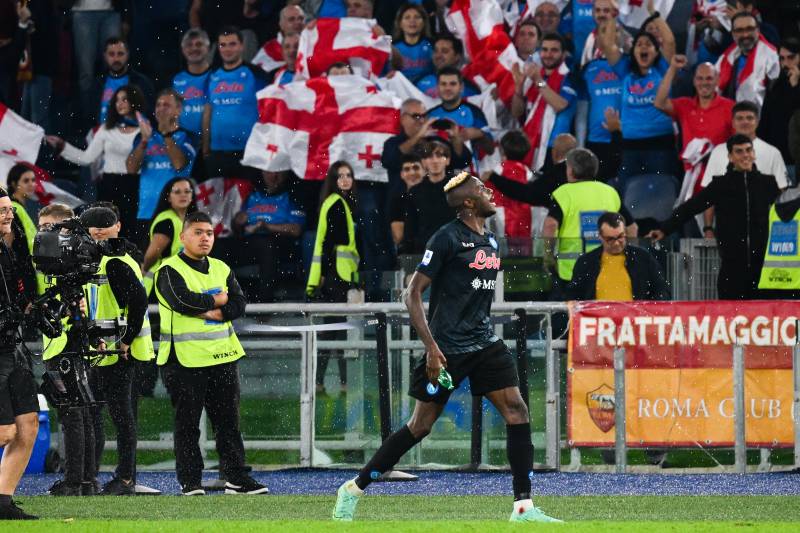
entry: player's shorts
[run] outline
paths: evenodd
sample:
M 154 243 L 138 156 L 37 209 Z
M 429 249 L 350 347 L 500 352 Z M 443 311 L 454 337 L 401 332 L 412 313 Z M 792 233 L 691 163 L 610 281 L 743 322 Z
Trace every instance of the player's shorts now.
M 11 361 L 1 361 L 0 366 L 0 425 L 7 425 L 14 424 L 16 416 L 39 411 L 39 405 L 37 393 L 37 386 L 32 372 L 28 369 L 18 365 Z M 1 357 L 5 359 L 6 355 Z
M 447 370 L 451 376 L 456 389 L 465 378 L 469 377 L 472 396 L 481 396 L 500 389 L 518 386 L 519 382 L 515 358 L 501 339 L 480 351 L 451 355 L 445 354 L 447 361 Z M 452 391 L 447 391 L 441 385 L 435 395 L 430 395 L 427 390 L 428 380 L 426 370 L 426 362 L 424 356 L 412 373 L 409 395 L 419 400 L 427 402 L 431 401 L 442 405 L 447 402 Z

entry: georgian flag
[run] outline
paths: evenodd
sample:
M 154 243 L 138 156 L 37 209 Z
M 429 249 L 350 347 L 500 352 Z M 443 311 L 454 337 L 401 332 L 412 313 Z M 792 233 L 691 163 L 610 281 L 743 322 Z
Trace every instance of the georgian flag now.
M 205 212 L 211 217 L 215 235 L 219 237 L 225 237 L 232 234 L 231 223 L 235 215 L 242 210 L 244 201 L 253 189 L 252 181 L 243 179 L 218 177 L 204 181 L 196 187 L 195 193 L 198 210 Z
M 85 203 L 82 199 L 67 192 L 53 183 L 50 174 L 41 168 L 29 163 L 22 163 L 30 168 L 34 172 L 36 179 L 36 183 L 34 193 L 35 198 L 42 207 L 54 203 L 59 203 L 64 204 L 73 209 Z
M 413 99 L 420 100 L 427 111 L 441 103 L 441 99 L 432 97 L 424 93 L 415 85 L 400 71 L 396 71 L 389 77 L 377 78 L 375 82 L 382 91 L 387 91 L 392 93 L 402 101 L 409 99 Z
M 282 48 L 283 35 L 279 33 L 277 37 L 266 42 L 259 50 L 253 58 L 251 63 L 260 67 L 266 72 L 271 72 L 285 65 Z
M 19 162 L 35 164 L 44 134 L 44 130 L 39 126 L 25 120 L 2 103 L 0 103 L 0 179 L 5 187 L 5 180 L 10 168 Z
M 640 28 L 646 19 L 650 17 L 647 7 L 648 0 L 621 0 L 619 3 L 620 21 L 626 26 L 630 28 Z M 659 12 L 661 17 L 666 20 L 673 7 L 675 0 L 653 0 L 655 11 Z
M 509 36 L 505 31 L 503 11 L 496 0 L 454 0 L 447 15 L 448 27 L 466 43 L 466 49 L 472 61 L 463 69 L 464 76 L 474 82 L 484 91 L 490 84 L 495 84 L 499 99 L 509 108 L 515 86 L 511 70 L 514 64 L 524 67 Z
M 291 83 L 281 87 L 269 86 L 258 93 L 259 119 L 253 128 L 245 149 L 242 165 L 273 171 L 290 170 L 305 180 L 323 180 L 330 164 L 340 159 L 352 164 L 357 180 L 388 182 L 388 176 L 380 161 L 383 145 L 388 138 L 398 133 L 401 100 L 391 93 L 380 91 L 375 84 L 358 75 L 345 75 L 319 78 Z
M 36 177 L 35 196 L 39 203 L 43 206 L 53 202 L 63 203 L 73 208 L 84 203 L 81 199 L 65 191 L 54 184 L 50 175 L 45 171 L 35 165 L 44 134 L 44 130 L 39 126 L 27 121 L 8 108 L 0 102 L 0 182 L 5 188 L 8 171 L 16 164 L 23 164 L 33 170 Z
M 486 47 L 474 57 L 471 63 L 462 70 L 464 77 L 471 80 L 484 91 L 493 83 L 497 89 L 497 97 L 509 109 L 515 89 L 515 84 L 512 73 L 512 69 L 515 64 L 524 70 L 524 63 L 518 56 L 516 49 L 506 33 L 487 39 Z
M 474 58 L 482 49 L 486 40 L 493 36 L 497 37 L 501 33 L 508 37 L 504 27 L 504 12 L 496 0 L 453 0 L 446 17 L 446 23 L 451 32 L 465 43 L 465 57 Z
M 387 35 L 379 35 L 376 30 L 377 22 L 373 19 L 347 17 L 343 18 L 321 18 L 307 27 L 301 32 L 295 71 L 295 80 L 309 79 L 324 74 L 331 65 L 338 62 L 348 63 L 355 73 L 368 78 L 374 75 L 380 75 L 391 54 L 391 37 Z

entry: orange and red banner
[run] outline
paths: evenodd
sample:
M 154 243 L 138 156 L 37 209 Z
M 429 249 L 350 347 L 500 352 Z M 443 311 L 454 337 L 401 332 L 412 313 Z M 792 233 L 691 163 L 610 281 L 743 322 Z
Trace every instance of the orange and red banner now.
M 745 378 L 746 440 L 749 446 L 788 447 L 793 445 L 793 416 L 792 346 L 796 343 L 796 326 L 800 312 L 800 301 L 706 301 L 702 302 L 574 302 L 570 304 L 570 327 L 567 376 L 568 397 L 567 418 L 568 441 L 571 446 L 613 446 L 615 417 L 613 351 L 618 347 L 625 348 L 626 428 L 628 446 L 732 446 L 734 441 L 733 420 L 733 345 L 744 345 Z

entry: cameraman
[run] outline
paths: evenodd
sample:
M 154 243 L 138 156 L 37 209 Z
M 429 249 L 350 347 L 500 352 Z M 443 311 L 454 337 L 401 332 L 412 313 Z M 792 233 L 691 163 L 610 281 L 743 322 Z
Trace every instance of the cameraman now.
M 202 410 L 206 409 L 215 431 L 216 446 L 220 456 L 220 464 L 226 480 L 225 494 L 262 494 L 268 492 L 268 488 L 249 477 L 239 425 L 240 386 L 237 360 L 246 355 L 230 322 L 244 314 L 246 301 L 232 270 L 222 261 L 209 257 L 214 243 L 214 232 L 210 217 L 201 211 L 187 214 L 180 236 L 184 248 L 182 252 L 163 261 L 156 272 L 155 286 L 159 304 L 161 338 L 157 363 L 162 366 L 163 381 L 171 397 L 175 412 L 175 440 L 176 472 L 184 496 L 205 495 L 201 482 L 203 460 L 198 441 L 200 434 L 199 426 Z
M 56 408 L 62 428 L 65 452 L 64 479 L 55 482 L 48 491 L 53 496 L 88 496 L 96 494 L 96 477 L 97 471 L 95 433 L 95 420 L 101 420 L 97 407 L 86 407 L 78 408 Z M 70 323 L 65 323 L 61 336 L 51 339 L 44 337 L 42 356 L 47 371 L 58 371 L 62 352 L 73 352 L 80 349 L 79 342 L 71 333 Z M 52 226 L 74 217 L 73 210 L 64 204 L 52 203 L 40 209 L 38 220 L 38 228 L 40 232 L 51 231 Z M 81 304 L 81 310 L 85 312 L 85 300 Z
M 0 331 L 0 445 L 5 446 L 0 469 L 0 520 L 37 519 L 19 508 L 11 498 L 28 463 L 38 433 L 38 409 L 37 386 L 30 366 L 16 350 L 16 333 L 19 325 L 13 324 Z M 23 293 L 23 284 L 20 274 L 21 270 L 13 255 L 2 239 L 12 231 L 11 225 L 14 219 L 12 202 L 6 191 L 0 188 L 0 283 L 0 308 L 5 314 L 26 308 L 28 303 Z
M 108 343 L 105 347 L 110 350 L 118 349 L 124 352 L 121 356 L 109 355 L 102 359 L 95 368 L 95 374 L 97 390 L 107 403 L 111 418 L 117 430 L 117 446 L 119 461 L 114 477 L 103 487 L 101 495 L 130 495 L 135 493 L 137 433 L 136 415 L 137 410 L 133 393 L 133 383 L 136 363 L 150 361 L 155 358 L 147 309 L 147 299 L 139 263 L 126 251 L 124 255 L 114 256 L 103 255 L 97 275 L 107 278 L 107 283 L 90 288 L 88 301 L 92 319 L 105 320 L 123 317 L 127 320 L 127 327 L 118 344 Z M 115 211 L 108 207 L 91 207 L 80 216 L 81 223 L 95 240 L 100 242 L 119 238 L 121 224 Z M 102 424 L 95 426 L 96 454 L 99 463 L 105 440 Z

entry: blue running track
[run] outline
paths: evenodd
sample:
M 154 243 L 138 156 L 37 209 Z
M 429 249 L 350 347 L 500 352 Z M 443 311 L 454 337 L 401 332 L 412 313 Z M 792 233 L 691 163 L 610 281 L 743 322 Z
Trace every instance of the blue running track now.
M 800 495 L 800 473 L 745 474 L 631 474 L 623 475 L 603 473 L 536 473 L 533 479 L 534 494 L 549 496 L 610 495 Z M 370 494 L 399 495 L 508 495 L 511 490 L 511 477 L 509 473 L 466 473 L 447 471 L 421 471 L 417 482 L 375 483 L 370 488 Z M 268 486 L 271 494 L 316 495 L 333 495 L 342 482 L 355 476 L 356 471 L 340 470 L 287 469 L 267 472 L 253 472 L 253 477 Z M 165 494 L 179 494 L 179 486 L 173 472 L 139 472 L 138 483 L 161 490 Z M 17 493 L 21 495 L 44 495 L 47 490 L 60 476 L 53 474 L 24 476 Z M 203 479 L 210 480 L 216 478 L 216 472 L 206 472 Z M 111 477 L 105 473 L 100 476 L 101 484 Z

